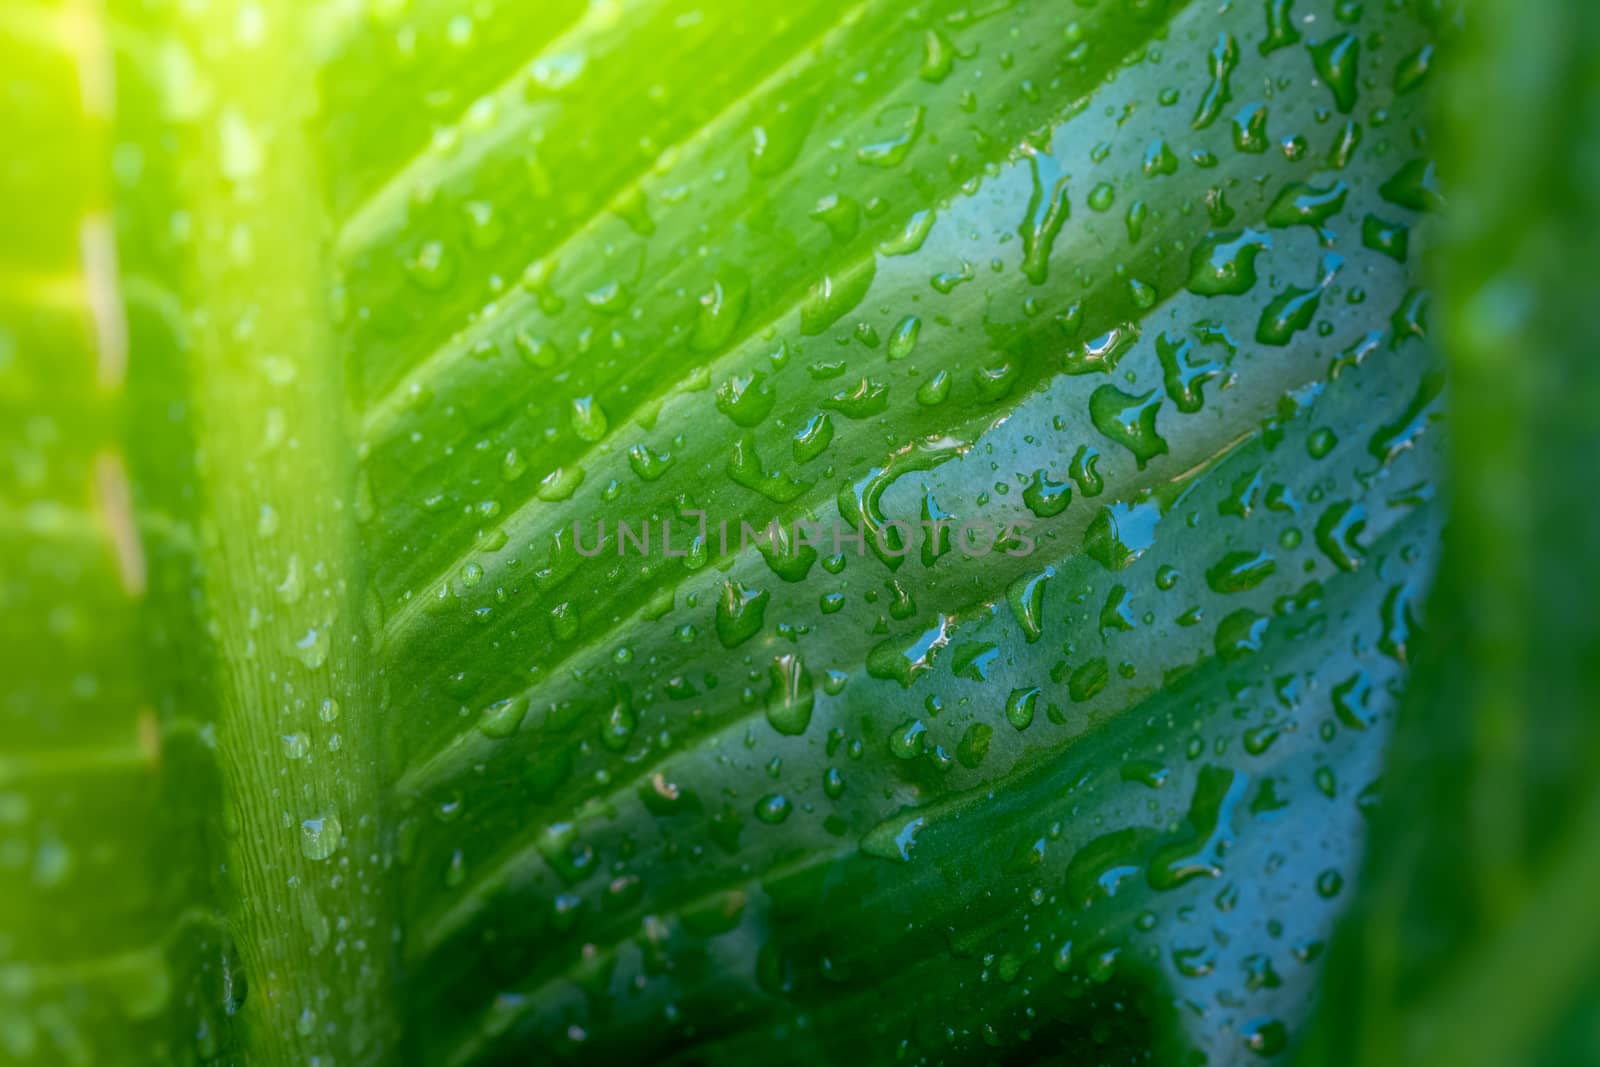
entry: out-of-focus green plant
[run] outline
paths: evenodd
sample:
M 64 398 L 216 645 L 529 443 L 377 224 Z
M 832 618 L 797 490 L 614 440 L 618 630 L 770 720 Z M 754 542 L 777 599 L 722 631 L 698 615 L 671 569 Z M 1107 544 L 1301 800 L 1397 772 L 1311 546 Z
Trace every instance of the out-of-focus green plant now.
M 1459 12 L 1441 3 L 928 0 L 924 4 L 619 0 L 154 3 L 22 0 L 0 11 L 0 86 L 10 150 L 0 172 L 0 1060 L 20 1063 L 469 1064 L 571 1062 L 1234 1062 L 1294 1055 L 1501 1062 L 1582 1013 L 1583 876 L 1590 739 L 1578 721 L 1589 511 L 1556 493 L 1586 452 L 1593 373 L 1553 369 L 1594 333 L 1572 247 L 1598 186 L 1555 162 L 1594 153 L 1579 11 L 1547 3 L 1462 43 Z M 1443 384 L 1423 262 L 1448 199 L 1456 235 L 1448 271 L 1456 518 L 1441 603 L 1418 628 L 1440 544 Z M 1556 990 L 1481 1008 L 1536 949 Z M 1440 57 L 1457 63 L 1445 138 L 1429 119 Z M 1387 735 L 1420 638 L 1428 649 L 1394 754 Z M 1378 856 L 1361 876 L 1365 829 L 1387 757 Z M 1360 900 L 1329 973 L 1322 953 L 1351 898 Z M 1513 94 L 1474 73 L 1527 65 Z M 1429 1027 L 1458 1010 L 1484 1029 Z
M 1600 788 L 1600 633 L 1592 601 L 1600 587 L 1600 512 L 1587 491 L 1588 468 L 1600 450 L 1600 377 L 1593 356 L 1600 338 L 1595 265 L 1600 259 L 1600 11 L 1594 5 L 1483 0 L 1469 5 L 1442 97 L 1441 165 L 1450 180 L 1449 236 L 1436 263 L 1447 307 L 1442 335 L 1451 375 L 1451 517 L 1440 579 L 1386 776 L 1385 802 L 1357 908 L 1323 985 L 1320 1024 L 1303 1057 L 1306 1063 L 1467 1065 L 1600 1063 Z

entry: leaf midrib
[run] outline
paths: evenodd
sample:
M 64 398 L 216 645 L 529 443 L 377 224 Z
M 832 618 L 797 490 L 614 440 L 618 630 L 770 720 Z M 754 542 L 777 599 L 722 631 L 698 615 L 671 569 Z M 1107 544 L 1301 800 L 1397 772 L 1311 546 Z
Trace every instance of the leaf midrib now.
M 301 73 L 307 27 L 287 3 L 264 22 L 260 41 L 238 44 L 229 5 L 211 5 L 179 29 L 240 128 L 272 146 L 244 173 L 215 125 L 183 128 L 174 195 L 196 222 L 181 288 L 207 315 L 195 324 L 189 383 L 203 505 L 210 524 L 233 535 L 202 537 L 198 546 L 200 583 L 211 624 L 217 760 L 234 823 L 218 865 L 232 883 L 226 921 L 257 992 L 243 1045 L 255 1062 L 285 1067 L 324 1059 L 354 1064 L 388 1052 L 398 1031 L 389 944 L 389 876 L 375 865 L 383 808 L 375 746 L 378 723 L 359 605 L 360 565 L 350 500 L 354 474 L 342 369 L 329 327 L 325 284 L 330 275 L 314 237 L 324 229 L 315 158 L 303 119 L 313 108 Z M 340 749 L 292 764 L 285 754 L 283 735 L 325 699 L 341 707 L 344 741 Z M 303 845 L 303 820 L 334 816 L 346 825 L 329 855 L 315 855 Z M 345 916 L 351 925 L 342 956 L 323 951 L 316 916 Z M 263 503 L 276 510 L 276 533 L 257 533 Z M 282 592 L 291 569 L 305 582 L 299 596 Z M 251 240 L 245 256 L 234 239 L 242 233 Z M 328 1025 L 305 1025 L 320 1009 Z M 265 425 L 282 431 L 276 447 Z

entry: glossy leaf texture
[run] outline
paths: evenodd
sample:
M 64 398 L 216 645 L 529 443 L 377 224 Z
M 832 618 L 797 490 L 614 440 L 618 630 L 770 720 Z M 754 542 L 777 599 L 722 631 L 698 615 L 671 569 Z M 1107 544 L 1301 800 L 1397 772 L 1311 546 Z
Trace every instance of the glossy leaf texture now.
M 1600 394 L 1591 355 L 1600 327 L 1592 297 L 1599 199 L 1600 15 L 1589 5 L 1489 3 L 1474 5 L 1455 31 L 1441 158 L 1459 192 L 1440 271 L 1449 309 L 1443 335 L 1453 363 L 1452 520 L 1426 634 L 1383 789 L 1386 817 L 1376 828 L 1362 895 L 1335 958 L 1306 1063 L 1600 1064 L 1595 1024 L 1600 1008 L 1600 919 L 1593 905 L 1600 882 L 1600 725 L 1593 712 L 1600 662 L 1591 596 L 1600 583 L 1600 515 L 1583 485 L 1596 445 Z
M 1249 1061 L 1282 1056 L 1309 1016 L 1324 946 L 1354 884 L 1373 792 L 1436 556 L 1443 389 L 1419 266 L 1443 202 L 1427 120 L 1429 68 L 1445 41 L 1429 4 L 1124 0 L 732 3 L 346 3 L 314 11 L 284 3 L 22 6 L 0 16 L 18 114 L 38 115 L 40 150 L 8 169 L 0 396 L 6 404 L 3 531 L 27 565 L 4 573 L 4 621 L 19 665 L 5 688 L 0 860 L 24 889 L 0 902 L 0 1045 L 21 1062 L 282 1063 Z M 740 550 L 740 529 L 820 523 L 826 543 L 786 536 Z M 928 534 L 934 520 L 1013 531 L 996 547 Z

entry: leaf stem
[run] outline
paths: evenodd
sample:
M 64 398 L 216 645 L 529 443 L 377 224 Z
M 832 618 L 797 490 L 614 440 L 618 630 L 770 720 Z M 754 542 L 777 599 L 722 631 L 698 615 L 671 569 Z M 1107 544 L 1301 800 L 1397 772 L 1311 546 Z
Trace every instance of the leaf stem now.
M 236 895 L 230 921 L 250 987 L 243 1014 L 252 1063 L 345 1065 L 384 1062 L 395 1041 L 392 1001 L 393 920 L 381 836 L 376 694 L 360 610 L 362 578 L 351 506 L 354 466 L 342 372 L 329 329 L 325 210 L 307 121 L 316 111 L 304 12 L 289 0 L 256 5 L 204 4 L 178 29 L 185 49 L 197 61 L 207 100 L 180 102 L 200 113 L 179 127 L 178 200 L 191 208 L 188 295 L 195 309 L 193 390 L 203 496 L 214 525 L 199 538 L 204 597 L 216 653 L 217 743 L 228 802 L 226 870 Z

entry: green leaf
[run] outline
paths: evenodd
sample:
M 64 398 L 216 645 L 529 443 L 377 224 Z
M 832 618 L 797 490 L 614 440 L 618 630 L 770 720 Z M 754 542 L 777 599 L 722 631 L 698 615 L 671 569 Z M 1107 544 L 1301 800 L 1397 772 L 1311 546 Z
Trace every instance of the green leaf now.
M 1585 467 L 1596 448 L 1600 387 L 1591 357 L 1599 330 L 1591 279 L 1600 212 L 1595 150 L 1600 141 L 1600 14 L 1588 5 L 1487 3 L 1472 4 L 1442 100 L 1454 215 L 1440 271 L 1450 306 L 1445 333 L 1452 360 L 1454 486 L 1441 575 L 1384 785 L 1385 802 L 1359 901 L 1328 977 L 1319 1025 L 1305 1050 L 1305 1063 L 1588 1064 L 1600 1062 L 1593 1026 L 1600 999 L 1600 921 L 1593 904 L 1600 889 L 1600 726 L 1592 712 L 1600 670 L 1590 592 L 1600 586 L 1597 513 L 1585 490 Z
M 1423 7 L 1315 2 L 1266 6 L 1115 0 L 823 4 L 509 3 L 154 7 L 116 1 L 106 11 L 19 6 L 0 16 L 21 154 L 1 172 L 0 525 L 6 659 L 0 860 L 21 890 L 0 896 L 0 1046 L 20 1062 L 428 1063 L 1075 1058 L 1274 1056 L 1297 1033 L 1362 849 L 1363 820 L 1435 559 L 1440 390 L 1418 270 L 1440 194 L 1414 69 L 1436 36 Z

